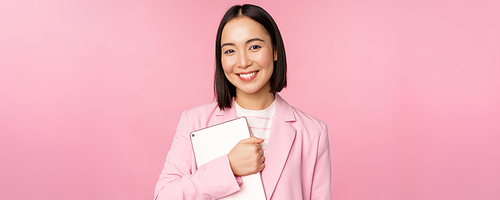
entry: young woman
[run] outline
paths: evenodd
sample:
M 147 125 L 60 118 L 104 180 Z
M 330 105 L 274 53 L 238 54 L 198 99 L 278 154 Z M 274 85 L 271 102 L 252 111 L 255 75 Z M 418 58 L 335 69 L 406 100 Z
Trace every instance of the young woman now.
M 242 183 L 241 176 L 261 172 L 265 192 L 268 199 L 284 200 L 303 199 L 331 199 L 331 165 L 328 134 L 326 124 L 291 106 L 277 94 L 286 86 L 286 60 L 283 42 L 276 23 L 266 11 L 257 6 L 245 4 L 231 7 L 224 16 L 219 26 L 216 41 L 216 58 L 215 89 L 217 102 L 208 103 L 183 112 L 170 150 L 155 190 L 155 200 L 178 199 L 218 199 L 239 191 Z M 254 137 L 242 140 L 226 155 L 209 162 L 197 169 L 190 141 L 189 135 L 192 131 L 233 119 L 240 116 L 246 116 L 252 133 Z

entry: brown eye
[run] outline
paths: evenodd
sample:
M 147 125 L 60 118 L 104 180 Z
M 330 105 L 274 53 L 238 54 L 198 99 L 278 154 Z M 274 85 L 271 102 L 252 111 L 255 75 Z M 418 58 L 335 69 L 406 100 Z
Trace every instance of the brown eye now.
M 250 50 L 254 49 L 258 49 L 262 47 L 258 45 L 254 45 L 250 47 Z
M 231 49 L 226 51 L 225 50 L 224 54 L 229 54 L 235 52 L 235 51 Z

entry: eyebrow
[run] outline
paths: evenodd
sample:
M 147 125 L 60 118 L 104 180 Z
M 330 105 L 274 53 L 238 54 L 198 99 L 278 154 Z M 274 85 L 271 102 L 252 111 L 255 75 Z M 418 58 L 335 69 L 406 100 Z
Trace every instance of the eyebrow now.
M 259 38 L 253 38 L 248 40 L 244 43 L 247 44 L 254 41 L 259 41 L 263 42 L 265 41 Z M 232 43 L 225 43 L 221 45 L 221 48 L 228 45 L 233 45 L 233 46 L 236 44 Z

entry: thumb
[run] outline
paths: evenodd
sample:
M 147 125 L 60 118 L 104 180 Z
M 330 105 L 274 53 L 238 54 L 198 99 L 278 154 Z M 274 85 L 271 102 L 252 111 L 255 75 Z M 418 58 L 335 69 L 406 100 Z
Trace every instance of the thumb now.
M 261 143 L 265 140 L 261 139 L 260 139 L 256 137 L 252 136 L 252 137 L 242 140 L 243 143 L 248 143 L 252 144 Z

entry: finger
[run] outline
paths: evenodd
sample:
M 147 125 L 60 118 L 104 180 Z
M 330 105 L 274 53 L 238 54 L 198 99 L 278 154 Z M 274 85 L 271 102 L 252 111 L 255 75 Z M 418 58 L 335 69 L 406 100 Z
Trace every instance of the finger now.
M 258 151 L 259 156 L 263 156 L 263 151 L 261 147 Z
M 252 136 L 252 137 L 239 141 L 245 143 L 250 143 L 257 144 L 261 143 L 265 140 L 257 138 Z
M 255 137 L 257 139 L 257 143 L 259 143 L 259 144 L 265 141 L 264 140 L 264 139 L 259 138 Z
M 259 172 L 263 170 L 265 167 L 266 166 L 265 163 L 261 163 L 258 169 Z

